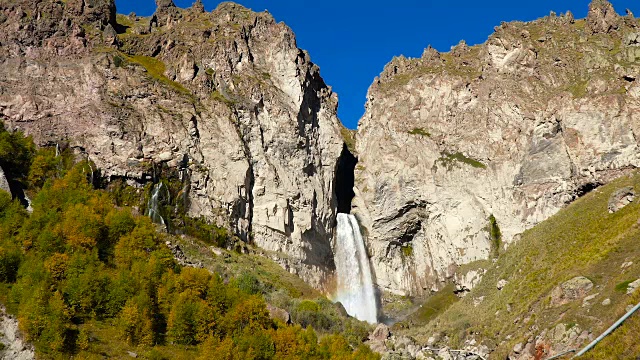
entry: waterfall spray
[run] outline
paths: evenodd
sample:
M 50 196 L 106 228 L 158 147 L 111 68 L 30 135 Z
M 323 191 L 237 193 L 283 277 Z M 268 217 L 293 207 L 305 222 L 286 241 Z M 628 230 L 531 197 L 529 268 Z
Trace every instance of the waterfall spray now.
M 348 314 L 358 319 L 372 323 L 377 323 L 377 309 L 370 264 L 356 217 L 349 214 L 338 213 L 337 218 L 337 239 L 335 257 L 337 280 L 337 291 L 335 300 L 341 302 Z

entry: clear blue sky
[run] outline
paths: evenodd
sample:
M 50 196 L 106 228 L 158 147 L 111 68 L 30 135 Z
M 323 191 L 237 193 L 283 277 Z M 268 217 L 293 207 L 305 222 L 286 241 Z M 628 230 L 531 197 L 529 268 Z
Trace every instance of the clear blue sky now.
M 516 20 L 529 21 L 547 15 L 552 10 L 559 14 L 571 10 L 576 18 L 586 17 L 589 0 L 543 0 L 539 1 L 473 0 L 442 1 L 424 0 L 367 1 L 353 0 L 276 0 L 272 1 L 256 0 L 239 0 L 235 1 L 258 12 L 268 9 L 277 21 L 283 21 L 292 28 L 296 35 L 299 47 L 308 50 L 313 61 L 320 66 L 322 76 L 339 96 L 339 117 L 348 128 L 355 128 L 363 112 L 367 88 L 392 57 L 402 54 L 409 57 L 419 57 L 426 46 L 430 44 L 440 51 L 446 51 L 463 39 L 470 45 L 484 42 L 500 22 Z M 142 16 L 148 16 L 155 11 L 155 0 L 116 0 L 118 12 L 127 14 L 133 11 Z M 636 0 L 613 0 L 612 2 L 618 13 L 623 14 L 627 7 L 640 17 L 640 2 Z M 203 0 L 206 10 L 213 10 L 221 1 Z M 195 0 L 174 0 L 177 6 L 189 7 Z

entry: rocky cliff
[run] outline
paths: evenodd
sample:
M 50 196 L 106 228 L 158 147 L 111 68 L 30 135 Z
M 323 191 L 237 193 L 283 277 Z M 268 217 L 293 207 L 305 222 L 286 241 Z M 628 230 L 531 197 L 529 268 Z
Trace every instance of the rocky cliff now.
M 640 133 L 640 64 L 640 29 L 634 15 L 618 16 L 609 2 L 596 0 L 591 3 L 587 19 L 575 20 L 571 13 L 549 16 L 529 23 L 515 22 L 501 24 L 483 45 L 467 46 L 463 41 L 445 54 L 428 47 L 420 59 L 394 58 L 369 89 L 365 115 L 360 121 L 357 136 L 356 196 L 353 209 L 366 229 L 376 281 L 382 290 L 403 294 L 416 294 L 439 287 L 440 282 L 455 275 L 459 265 L 493 257 L 518 238 L 520 233 L 547 218 L 584 193 L 640 165 L 637 137 Z
M 117 15 L 113 0 L 85 0 L 51 1 L 1 0 L 0 5 L 0 117 L 9 128 L 24 130 L 41 146 L 60 144 L 71 148 L 77 156 L 93 160 L 107 180 L 122 179 L 136 186 L 155 180 L 155 168 L 162 166 L 179 171 L 187 184 L 190 215 L 207 219 L 230 228 L 237 234 L 272 252 L 280 263 L 318 288 L 323 289 L 334 267 L 331 246 L 337 204 L 335 174 L 343 148 L 339 121 L 336 116 L 337 97 L 324 83 L 308 54 L 298 48 L 292 31 L 266 12 L 256 13 L 233 3 L 222 3 L 212 12 L 206 13 L 199 0 L 189 9 L 176 8 L 171 0 L 157 1 L 157 12 L 150 18 Z
M 26 343 L 23 339 L 18 328 L 18 321 L 13 317 L 7 314 L 4 307 L 0 307 L 0 359 L 5 360 L 30 360 L 35 359 L 34 349 L 31 345 Z
M 420 59 L 395 58 L 372 84 L 357 134 L 358 165 L 344 144 L 336 115 L 337 97 L 325 83 L 306 52 L 297 48 L 293 32 L 266 12 L 256 13 L 233 3 L 224 3 L 207 13 L 199 0 L 189 9 L 176 8 L 171 0 L 157 0 L 157 12 L 151 17 L 117 15 L 113 0 L 0 0 L 0 117 L 9 128 L 25 130 L 41 145 L 70 147 L 78 157 L 92 159 L 107 180 L 122 179 L 138 187 L 157 180 L 157 168 L 172 169 L 184 180 L 189 214 L 230 228 L 236 234 L 267 250 L 275 260 L 319 289 L 329 291 L 334 267 L 332 245 L 336 212 L 354 210 L 366 234 L 376 282 L 383 291 L 413 295 L 440 288 L 440 282 L 457 275 L 468 289 L 478 278 L 460 273 L 459 266 L 495 256 L 527 230 L 583 194 L 640 165 L 636 135 L 640 132 L 640 87 L 636 79 L 640 74 L 640 28 L 632 13 L 620 17 L 606 0 L 593 1 L 587 19 L 577 20 L 570 14 L 552 15 L 530 23 L 502 23 L 484 44 L 468 47 L 463 41 L 446 54 L 428 47 Z M 355 199 L 351 201 L 355 167 Z

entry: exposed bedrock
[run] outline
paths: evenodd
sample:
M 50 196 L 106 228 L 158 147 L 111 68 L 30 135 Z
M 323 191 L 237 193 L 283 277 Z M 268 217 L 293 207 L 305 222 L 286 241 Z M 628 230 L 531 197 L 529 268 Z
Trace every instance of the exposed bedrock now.
M 124 177 L 131 183 L 142 183 L 151 180 L 153 164 L 164 163 L 173 168 L 190 170 L 189 213 L 229 227 L 238 235 L 269 251 L 270 256 L 317 288 L 323 289 L 334 268 L 332 246 L 337 200 L 334 190 L 337 167 L 343 144 L 336 115 L 337 97 L 325 83 L 306 52 L 298 48 L 292 30 L 266 13 L 256 13 L 234 3 L 224 3 L 212 12 L 204 13 L 200 5 L 190 9 L 177 9 L 171 1 L 158 1 L 158 12 L 151 18 L 119 15 L 116 25 L 113 1 L 16 1 L 0 4 L 0 23 L 0 116 L 10 128 L 18 128 L 33 136 L 38 145 L 50 145 L 65 141 L 78 155 L 93 160 L 107 178 Z
M 356 196 L 353 211 L 366 229 L 377 284 L 383 290 L 401 294 L 417 294 L 440 287 L 443 281 L 450 279 L 461 265 L 489 258 L 517 239 L 520 233 L 547 218 L 584 193 L 640 165 L 640 155 L 637 137 L 640 133 L 640 85 L 636 79 L 640 73 L 637 19 L 617 16 L 606 1 L 593 1 L 587 20 L 575 20 L 571 14 L 559 16 L 552 15 L 530 23 L 502 23 L 484 44 L 470 47 L 462 42 L 448 53 L 439 53 L 430 47 L 417 59 L 395 58 L 369 88 L 365 114 L 360 121 L 357 136 Z M 491 237 L 491 215 L 502 235 L 499 239 Z

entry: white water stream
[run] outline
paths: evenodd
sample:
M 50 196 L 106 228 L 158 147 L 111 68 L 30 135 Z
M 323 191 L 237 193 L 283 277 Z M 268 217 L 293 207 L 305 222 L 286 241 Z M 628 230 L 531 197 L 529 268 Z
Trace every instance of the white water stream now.
M 154 223 L 165 225 L 165 220 L 162 216 L 160 210 L 161 202 L 167 198 L 168 198 L 168 191 L 163 183 L 164 182 L 160 182 L 155 184 L 152 190 L 151 195 L 148 201 L 146 215 L 149 216 Z
M 337 290 L 335 301 L 339 301 L 345 308 L 348 314 L 361 320 L 373 323 L 377 323 L 377 309 L 369 259 L 366 251 L 357 220 L 352 214 L 337 213 L 337 239 L 335 255 L 335 261 L 337 277 Z

